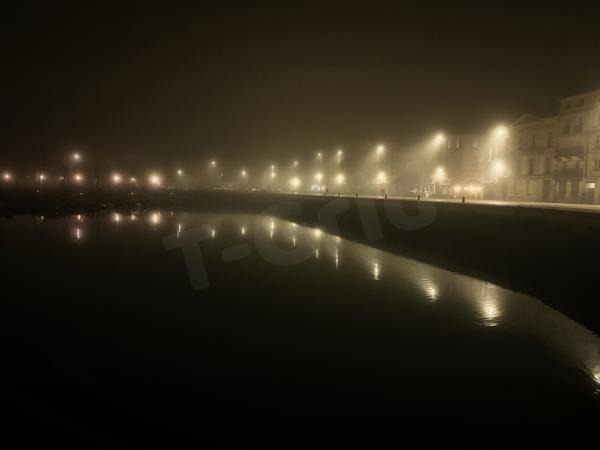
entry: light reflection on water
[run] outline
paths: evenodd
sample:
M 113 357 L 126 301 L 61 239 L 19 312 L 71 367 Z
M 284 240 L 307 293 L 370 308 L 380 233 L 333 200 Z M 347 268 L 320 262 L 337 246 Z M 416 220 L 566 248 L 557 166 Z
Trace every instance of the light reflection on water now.
M 66 218 L 67 228 L 71 241 L 84 251 L 86 241 L 94 238 L 95 228 L 102 226 L 103 221 L 120 225 L 110 229 L 117 234 L 128 227 L 146 227 L 152 230 L 175 230 L 178 239 L 184 231 L 198 226 L 209 225 L 211 239 L 218 243 L 222 237 L 225 246 L 243 239 L 251 244 L 253 237 L 262 233 L 277 243 L 282 249 L 300 247 L 307 248 L 307 260 L 301 264 L 317 264 L 324 270 L 334 269 L 341 272 L 355 270 L 363 275 L 361 282 L 376 282 L 392 285 L 401 281 L 411 286 L 419 299 L 435 308 L 447 302 L 460 302 L 472 316 L 472 323 L 483 328 L 489 328 L 490 333 L 505 329 L 535 337 L 559 353 L 571 364 L 581 369 L 600 388 L 600 339 L 593 333 L 556 310 L 531 297 L 513 292 L 484 281 L 454 273 L 361 244 L 348 241 L 315 228 L 307 227 L 275 218 L 237 215 L 175 213 L 164 214 L 158 210 L 130 215 L 130 221 L 125 221 L 122 214 L 116 212 L 108 215 L 90 216 L 79 215 Z M 38 216 L 35 221 L 38 226 L 49 227 L 53 221 Z M 326 260 L 330 263 L 329 268 L 321 264 Z

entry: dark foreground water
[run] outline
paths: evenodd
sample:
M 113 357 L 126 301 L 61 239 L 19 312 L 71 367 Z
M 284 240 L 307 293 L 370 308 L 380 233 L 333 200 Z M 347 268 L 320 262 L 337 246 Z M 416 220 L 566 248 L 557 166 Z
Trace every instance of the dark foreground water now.
M 19 438 L 21 445 L 59 443 L 62 448 L 365 448 L 514 448 L 557 443 L 573 447 L 597 442 L 600 407 L 600 338 L 539 300 L 477 280 L 325 234 L 319 230 L 261 216 L 156 212 L 137 215 L 108 214 L 55 219 L 23 218 L 0 220 L 2 259 L 2 370 L 3 439 Z M 201 240 L 186 263 L 181 249 L 166 250 L 192 238 Z

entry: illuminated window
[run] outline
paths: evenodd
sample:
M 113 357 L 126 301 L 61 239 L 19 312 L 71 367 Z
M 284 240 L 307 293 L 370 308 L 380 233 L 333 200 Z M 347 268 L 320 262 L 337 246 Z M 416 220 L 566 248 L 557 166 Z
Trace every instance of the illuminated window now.
M 596 185 L 596 183 L 594 182 L 587 182 L 586 184 L 586 188 L 589 189 L 595 189 Z

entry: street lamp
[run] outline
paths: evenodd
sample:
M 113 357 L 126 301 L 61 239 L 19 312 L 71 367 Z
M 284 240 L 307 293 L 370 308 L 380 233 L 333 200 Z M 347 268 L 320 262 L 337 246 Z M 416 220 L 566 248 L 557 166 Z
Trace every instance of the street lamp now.
M 320 172 L 319 172 L 315 174 L 315 180 L 320 184 L 323 179 L 323 174 Z
M 157 174 L 151 174 L 148 179 L 150 185 L 155 187 L 159 187 L 160 186 L 162 182 L 161 177 Z
M 12 180 L 12 175 L 8 172 L 4 172 L 2 176 L 3 180 L 6 182 L 8 182 Z
M 336 184 L 341 185 L 345 183 L 345 178 L 344 174 L 340 173 L 338 173 L 335 177 L 335 179 L 334 180 Z
M 495 131 L 497 136 L 502 137 L 507 135 L 508 133 L 506 127 L 502 126 L 498 126 Z
M 72 157 L 73 161 L 78 162 L 81 160 L 81 156 L 80 153 L 76 152 L 74 153 L 73 153 Z
M 292 177 L 290 180 L 290 185 L 294 191 L 298 189 L 300 187 L 301 183 L 301 179 L 298 177 Z
M 183 171 L 180 169 L 177 170 L 177 175 L 180 176 L 184 175 L 183 174 Z
M 122 179 L 121 175 L 117 173 L 114 173 L 112 176 L 112 180 L 115 185 L 117 185 L 121 183 Z
M 80 183 L 83 181 L 83 175 L 79 173 L 76 173 L 74 176 L 74 178 L 75 182 Z
M 210 167 L 214 167 L 213 168 L 217 166 L 217 162 L 215 160 L 211 160 L 210 163 Z

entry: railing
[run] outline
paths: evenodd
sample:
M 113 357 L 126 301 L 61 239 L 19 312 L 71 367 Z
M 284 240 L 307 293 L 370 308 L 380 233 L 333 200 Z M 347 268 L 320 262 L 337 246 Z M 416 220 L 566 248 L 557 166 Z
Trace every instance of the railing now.
M 583 176 L 583 168 L 556 168 L 554 171 L 554 177 L 561 178 L 582 178 Z

